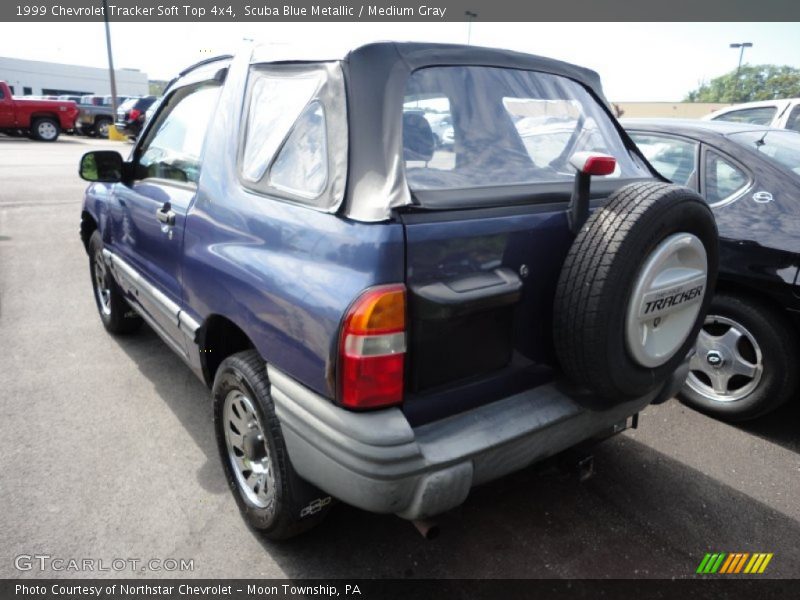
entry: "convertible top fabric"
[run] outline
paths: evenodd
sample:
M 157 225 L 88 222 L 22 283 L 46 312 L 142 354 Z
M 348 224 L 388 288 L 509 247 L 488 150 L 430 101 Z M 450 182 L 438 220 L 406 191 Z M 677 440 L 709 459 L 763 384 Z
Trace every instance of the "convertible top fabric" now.
M 351 51 L 345 58 L 343 63 L 348 92 L 350 152 L 350 177 L 345 201 L 347 214 L 358 220 L 375 221 L 388 219 L 391 209 L 412 204 L 404 172 L 402 129 L 403 100 L 408 78 L 413 71 L 426 67 L 466 65 L 519 69 L 543 72 L 565 77 L 578 82 L 590 91 L 601 103 L 606 104 L 597 72 L 567 63 L 537 56 L 504 50 L 449 44 L 381 42 L 367 45 Z

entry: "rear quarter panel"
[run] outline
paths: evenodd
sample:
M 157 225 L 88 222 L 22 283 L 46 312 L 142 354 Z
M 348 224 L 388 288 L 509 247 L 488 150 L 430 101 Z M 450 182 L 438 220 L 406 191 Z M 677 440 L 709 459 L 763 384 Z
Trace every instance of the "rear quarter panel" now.
M 184 241 L 183 283 L 186 311 L 200 323 L 212 315 L 221 315 L 232 321 L 248 335 L 265 360 L 321 394 L 331 397 L 334 391 L 332 358 L 335 354 L 339 325 L 350 303 L 366 288 L 377 284 L 403 281 L 403 236 L 400 224 L 360 224 L 248 193 L 226 180 L 205 187 L 187 218 Z
M 333 364 L 340 322 L 352 301 L 368 286 L 404 281 L 404 241 L 401 223 L 364 224 L 252 193 L 239 184 L 236 165 L 240 116 L 248 63 L 242 56 L 231 63 L 215 116 L 207 134 L 197 197 L 186 218 L 183 275 L 185 309 L 200 323 L 215 314 L 229 318 L 247 334 L 265 360 L 318 393 L 330 397 L 334 396 Z

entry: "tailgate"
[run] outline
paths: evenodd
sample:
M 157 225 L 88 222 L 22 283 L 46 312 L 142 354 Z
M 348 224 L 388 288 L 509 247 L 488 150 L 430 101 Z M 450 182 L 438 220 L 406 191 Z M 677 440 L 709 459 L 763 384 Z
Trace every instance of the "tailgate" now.
M 414 422 L 425 422 L 507 396 L 552 378 L 552 301 L 561 266 L 572 241 L 563 207 L 550 205 L 519 207 L 515 210 L 453 211 L 446 215 L 408 214 L 403 216 L 407 242 L 407 284 L 409 291 L 409 315 L 408 394 L 404 409 Z

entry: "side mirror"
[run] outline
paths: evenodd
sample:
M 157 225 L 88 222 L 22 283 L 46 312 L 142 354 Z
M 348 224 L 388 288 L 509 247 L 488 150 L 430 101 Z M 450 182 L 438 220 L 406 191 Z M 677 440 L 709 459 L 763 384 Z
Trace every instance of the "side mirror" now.
M 98 182 L 114 183 L 122 181 L 123 167 L 123 158 L 117 151 L 93 151 L 83 155 L 80 162 L 79 174 L 82 179 L 92 182 Z

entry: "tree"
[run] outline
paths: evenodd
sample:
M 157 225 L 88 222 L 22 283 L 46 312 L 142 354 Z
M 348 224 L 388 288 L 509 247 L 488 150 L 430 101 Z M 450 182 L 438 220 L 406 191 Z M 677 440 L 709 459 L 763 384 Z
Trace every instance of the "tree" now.
M 714 102 L 735 103 L 782 98 L 800 97 L 800 69 L 789 66 L 767 65 L 742 65 L 737 82 L 737 70 L 715 78 L 709 82 L 703 83 L 695 90 L 688 93 L 684 100 L 688 102 Z

